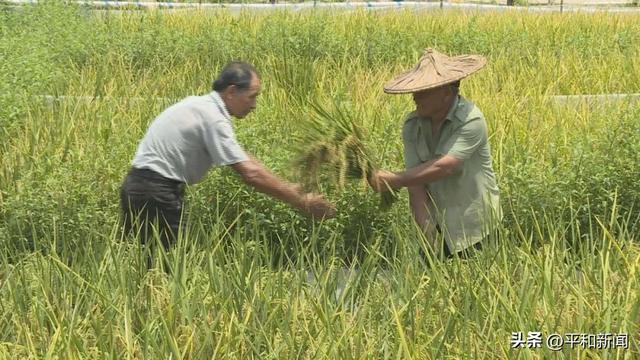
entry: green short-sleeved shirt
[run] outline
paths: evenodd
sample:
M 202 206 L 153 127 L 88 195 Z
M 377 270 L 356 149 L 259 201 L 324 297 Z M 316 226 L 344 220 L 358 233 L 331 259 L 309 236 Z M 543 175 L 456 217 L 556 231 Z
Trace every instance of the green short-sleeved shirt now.
M 492 232 L 502 217 L 499 201 L 499 193 L 493 168 L 485 117 L 473 103 L 460 96 L 454 102 L 441 127 L 439 139 L 433 139 L 431 133 L 431 119 L 421 117 L 414 112 L 407 115 L 402 132 L 404 147 L 405 167 L 409 169 L 443 155 L 449 155 L 463 161 L 462 166 L 453 175 L 425 185 L 425 189 L 430 195 L 433 201 L 429 210 L 443 232 L 446 241 L 450 249 L 455 252 L 463 250 L 483 239 L 488 233 Z

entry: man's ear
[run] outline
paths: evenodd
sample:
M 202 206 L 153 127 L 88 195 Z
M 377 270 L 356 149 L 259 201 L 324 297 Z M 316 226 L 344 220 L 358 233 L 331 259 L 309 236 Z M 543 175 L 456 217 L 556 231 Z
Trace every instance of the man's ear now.
M 229 85 L 224 89 L 220 95 L 222 95 L 223 98 L 228 99 L 233 99 L 238 91 L 238 87 L 235 85 Z
M 227 94 L 232 98 L 235 96 L 238 90 L 237 86 L 233 84 L 231 85 L 229 85 L 226 90 Z

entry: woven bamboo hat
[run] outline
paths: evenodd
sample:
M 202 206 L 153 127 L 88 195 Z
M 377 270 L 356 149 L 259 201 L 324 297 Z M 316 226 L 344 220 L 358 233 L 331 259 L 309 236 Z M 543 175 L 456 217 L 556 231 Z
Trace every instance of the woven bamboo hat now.
M 468 76 L 484 67 L 487 62 L 486 58 L 480 55 L 463 55 L 450 57 L 439 52 L 431 48 L 427 48 L 417 65 L 411 70 L 404 72 L 384 85 L 384 92 L 391 94 L 413 93 L 434 88 L 455 82 Z

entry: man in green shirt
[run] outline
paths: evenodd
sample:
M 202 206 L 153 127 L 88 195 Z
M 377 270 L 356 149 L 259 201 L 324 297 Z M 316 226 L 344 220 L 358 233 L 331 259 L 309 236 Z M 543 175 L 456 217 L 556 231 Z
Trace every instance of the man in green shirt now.
M 385 85 L 385 93 L 412 93 L 417 108 L 406 116 L 402 132 L 406 170 L 394 173 L 382 170 L 375 174 L 370 181 L 372 187 L 378 192 L 407 187 L 413 215 L 434 250 L 443 251 L 446 258 L 456 254 L 465 255 L 469 249 L 479 248 L 480 243 L 488 234 L 493 233 L 502 217 L 499 201 L 499 193 L 493 169 L 486 122 L 482 113 L 473 103 L 459 95 L 459 81 L 486 65 L 486 58 L 476 55 L 450 57 L 428 48 L 415 68 L 400 75 Z

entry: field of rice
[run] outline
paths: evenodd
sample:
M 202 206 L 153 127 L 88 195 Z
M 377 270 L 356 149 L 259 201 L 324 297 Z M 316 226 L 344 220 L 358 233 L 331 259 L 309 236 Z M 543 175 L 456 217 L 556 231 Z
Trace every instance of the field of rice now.
M 640 357 L 640 103 L 629 101 L 559 104 L 553 95 L 640 93 L 640 14 L 552 14 L 443 11 L 419 12 L 285 12 L 232 14 L 224 11 L 97 13 L 52 2 L 36 6 L 0 10 L 0 358 L 119 359 L 297 358 L 312 359 L 549 359 L 634 359 Z M 253 63 L 261 74 L 263 89 L 256 112 L 234 124 L 240 144 L 283 178 L 297 182 L 296 159 L 314 113 L 313 103 L 339 103 L 365 132 L 362 139 L 378 165 L 387 170 L 402 170 L 401 120 L 414 106 L 409 95 L 385 95 L 381 88 L 388 79 L 414 65 L 427 46 L 452 55 L 476 53 L 488 57 L 488 66 L 462 83 L 461 94 L 475 102 L 486 116 L 505 218 L 499 238 L 473 259 L 432 263 L 420 255 L 424 242 L 412 222 L 405 190 L 388 210 L 379 208 L 380 197 L 360 181 L 346 181 L 343 187 L 326 180 L 319 186 L 338 209 L 337 217 L 318 224 L 247 186 L 228 168 L 212 170 L 202 183 L 187 189 L 187 233 L 170 253 L 154 253 L 156 260 L 165 256 L 172 272 L 146 268 L 145 256 L 135 240 L 123 236 L 119 226 L 118 192 L 138 143 L 152 119 L 174 100 L 210 91 L 212 81 L 225 63 L 238 59 Z M 565 342 L 556 349 L 547 340 L 557 333 Z M 598 342 L 569 342 L 573 333 Z M 525 346 L 518 346 L 517 336 L 524 336 Z

